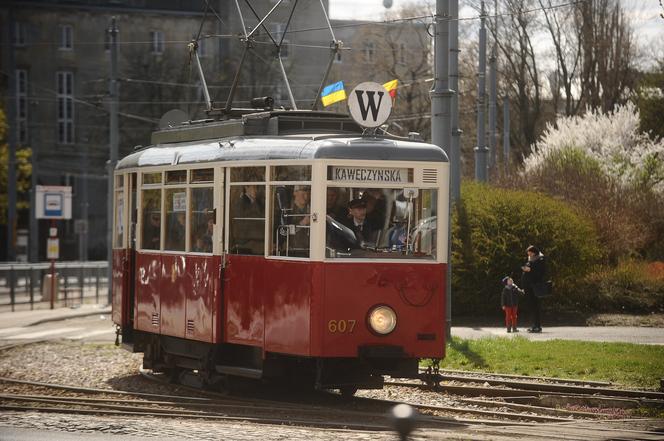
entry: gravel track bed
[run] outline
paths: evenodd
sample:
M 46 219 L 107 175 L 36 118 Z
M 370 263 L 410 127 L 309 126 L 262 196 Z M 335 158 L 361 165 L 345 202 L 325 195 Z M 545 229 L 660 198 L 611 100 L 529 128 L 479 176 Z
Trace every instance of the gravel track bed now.
M 46 342 L 15 347 L 0 352 L 0 376 L 23 380 L 102 389 L 131 391 L 163 395 L 206 396 L 172 384 L 163 384 L 146 379 L 138 373 L 142 360 L 142 354 L 132 354 L 111 344 L 84 344 L 68 342 Z M 0 433 L 2 427 L 11 427 L 78 432 L 90 432 L 116 434 L 165 439 L 275 439 L 309 440 L 313 439 L 336 440 L 340 438 L 351 439 L 394 439 L 394 435 L 389 432 L 327 429 L 259 424 L 237 421 L 212 421 L 149 417 L 89 415 L 78 415 L 74 417 L 68 414 L 6 411 L 0 413 Z M 31 385 L 10 383 L 0 383 L 0 393 L 22 395 L 47 395 L 53 397 L 68 397 L 124 399 L 137 405 L 146 400 L 159 400 L 159 398 L 146 398 L 99 393 L 91 394 Z M 300 417 L 292 407 L 270 415 L 276 418 L 281 416 L 297 419 L 326 420 L 333 416 L 323 409 L 321 415 L 312 418 Z M 250 411 L 238 409 L 229 413 L 234 414 L 252 415 Z M 256 414 L 259 409 L 255 409 L 253 417 L 261 417 Z M 238 403 L 240 407 L 249 407 L 244 403 Z M 369 417 L 366 422 L 370 424 L 373 418 Z
M 82 344 L 74 342 L 45 342 L 12 348 L 0 352 L 0 376 L 25 380 L 102 389 L 131 391 L 163 395 L 206 396 L 175 385 L 157 383 L 144 378 L 138 373 L 142 360 L 142 354 L 134 354 L 110 344 Z M 66 414 L 6 411 L 0 414 L 0 426 L 79 432 L 97 432 L 166 439 L 218 439 L 227 438 L 245 440 L 258 438 L 308 440 L 312 439 L 337 440 L 341 437 L 348 439 L 395 439 L 390 432 L 341 431 L 329 429 L 254 424 L 250 422 L 188 420 L 179 418 L 137 417 L 130 416 L 78 415 L 74 418 Z M 432 406 L 452 406 L 458 409 L 478 409 L 482 406 L 462 402 L 463 398 L 438 392 L 398 386 L 388 386 L 381 390 L 360 390 L 357 396 Z M 0 393 L 119 399 L 115 394 L 87 394 L 30 385 L 0 383 Z M 385 404 L 359 404 L 339 400 L 335 403 L 320 404 L 314 399 L 309 404 L 348 411 L 374 412 L 378 415 L 389 407 Z M 469 420 L 478 420 L 487 418 L 467 413 L 436 411 L 423 412 L 448 419 L 463 418 Z M 493 407 L 492 410 L 515 413 L 507 407 Z M 375 415 L 366 414 L 365 420 L 378 421 Z M 129 400 L 143 401 L 151 398 L 125 397 Z M 428 433 L 435 433 L 437 429 L 426 429 Z M 626 417 L 623 413 L 612 417 Z M 327 413 L 330 419 L 334 413 Z

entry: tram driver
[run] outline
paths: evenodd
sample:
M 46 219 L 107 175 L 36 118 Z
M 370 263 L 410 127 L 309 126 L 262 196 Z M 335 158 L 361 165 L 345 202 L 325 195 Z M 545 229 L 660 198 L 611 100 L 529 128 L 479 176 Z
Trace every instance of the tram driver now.
M 356 199 L 351 200 L 348 204 L 348 216 L 346 226 L 353 231 L 357 239 L 358 245 L 364 243 L 375 243 L 377 238 L 377 231 L 369 222 L 367 218 L 367 204 L 365 199 Z

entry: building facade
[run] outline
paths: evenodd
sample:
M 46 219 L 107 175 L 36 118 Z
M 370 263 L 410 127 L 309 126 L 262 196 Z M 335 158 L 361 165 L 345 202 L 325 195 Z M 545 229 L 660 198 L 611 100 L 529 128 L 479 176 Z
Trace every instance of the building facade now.
M 182 109 L 192 120 L 205 117 L 203 94 L 198 73 L 191 59 L 187 45 L 199 34 L 199 53 L 215 108 L 223 107 L 245 46 L 242 25 L 251 30 L 277 2 L 273 0 L 251 1 L 254 11 L 242 3 L 242 20 L 233 2 L 219 0 L 210 2 L 215 11 L 206 10 L 206 0 L 79 0 L 75 1 L 30 0 L 3 2 L 0 8 L 0 21 L 2 29 L 0 86 L 3 91 L 3 108 L 15 107 L 13 121 L 7 121 L 13 133 L 17 148 L 30 147 L 33 153 L 33 185 L 69 185 L 73 192 L 72 220 L 58 222 L 61 258 L 65 260 L 104 260 L 107 254 L 107 188 L 109 149 L 108 81 L 110 73 L 110 38 L 108 30 L 113 16 L 117 24 L 119 92 L 119 157 L 129 154 L 136 145 L 147 144 L 162 115 L 173 108 Z M 268 95 L 275 96 L 277 105 L 291 106 L 272 39 L 281 43 L 281 56 L 298 108 L 310 108 L 319 86 L 329 52 L 330 36 L 320 2 L 299 2 L 290 22 L 291 34 L 283 35 L 295 2 L 285 0 L 264 23 L 271 36 L 261 27 L 251 36 L 252 44 L 241 71 L 234 106 L 247 107 L 251 97 Z M 49 223 L 42 220 L 30 226 L 30 211 L 20 213 L 18 229 L 30 231 L 30 261 L 44 261 Z

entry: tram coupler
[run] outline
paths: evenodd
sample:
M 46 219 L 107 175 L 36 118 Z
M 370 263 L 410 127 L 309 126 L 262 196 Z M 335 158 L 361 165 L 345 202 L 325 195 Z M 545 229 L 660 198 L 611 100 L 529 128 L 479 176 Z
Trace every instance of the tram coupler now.
M 421 381 L 423 381 L 427 385 L 434 388 L 438 387 L 441 380 L 440 369 L 440 365 L 441 359 L 435 358 L 431 359 L 431 363 L 424 372 L 419 375 Z

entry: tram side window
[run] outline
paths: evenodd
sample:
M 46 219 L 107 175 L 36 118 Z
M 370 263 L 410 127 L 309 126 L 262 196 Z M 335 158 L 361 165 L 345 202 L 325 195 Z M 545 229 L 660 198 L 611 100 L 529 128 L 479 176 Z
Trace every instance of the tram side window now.
M 273 210 L 270 230 L 272 235 L 270 255 L 294 257 L 310 257 L 310 241 L 311 203 L 310 199 L 311 189 L 310 185 L 280 185 L 271 187 L 272 202 Z
M 185 187 L 184 188 L 168 189 L 165 192 L 165 208 L 166 212 L 165 222 L 166 242 L 164 250 L 185 251 L 186 225 L 186 210 L 187 204 L 186 202 L 187 196 Z
M 124 230 L 124 194 L 121 188 L 115 192 L 115 223 L 114 246 L 118 248 L 123 246 Z
M 214 237 L 215 213 L 213 206 L 213 187 L 207 187 L 203 188 L 191 188 L 190 215 L 190 243 L 191 251 L 196 252 L 211 253 L 213 250 Z
M 265 221 L 265 186 L 257 184 L 230 185 L 230 206 L 229 217 L 230 221 L 229 240 L 229 252 L 233 254 L 264 255 Z
M 124 175 L 119 175 L 114 178 L 115 188 L 115 224 L 114 239 L 113 243 L 114 247 L 119 248 L 123 246 L 124 232 L 124 191 L 123 193 L 124 185 Z
M 142 190 L 142 227 L 141 248 L 145 249 L 160 250 L 161 224 L 161 189 Z

